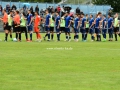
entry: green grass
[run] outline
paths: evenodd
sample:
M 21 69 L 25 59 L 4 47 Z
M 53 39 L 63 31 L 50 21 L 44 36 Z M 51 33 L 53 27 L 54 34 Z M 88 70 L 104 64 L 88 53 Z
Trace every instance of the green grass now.
M 50 42 L 44 41 L 41 43 L 36 42 L 28 43 L 23 40 L 23 42 L 11 42 L 13 41 L 5 42 L 0 42 L 0 90 L 120 90 L 120 41 L 116 42 L 90 42 L 90 41 L 83 43 L 85 42 L 79 42 L 77 43 L 73 41 L 71 42 L 63 42 L 65 41 L 58 42 L 54 42 L 54 41 Z M 73 49 L 69 50 L 63 50 L 65 49 L 60 50 L 54 49 L 57 48 L 71 48 L 70 47 Z M 0 38 L 4 39 L 4 34 L 0 34 Z M 62 34 L 62 40 L 64 40 L 64 34 Z M 55 50 L 48 49 L 51 48 Z M 34 34 L 34 38 L 35 40 L 35 36 Z

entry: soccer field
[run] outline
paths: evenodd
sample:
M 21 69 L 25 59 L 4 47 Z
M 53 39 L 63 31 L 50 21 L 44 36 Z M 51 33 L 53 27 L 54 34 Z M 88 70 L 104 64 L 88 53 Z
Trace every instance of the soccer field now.
M 53 41 L 49 42 L 45 41 L 41 42 L 42 43 L 36 42 L 29 43 L 24 41 L 22 42 L 11 42 L 13 41 L 5 42 L 0 42 L 0 90 L 120 90 L 120 38 L 118 42 L 112 41 L 114 42 L 90 42 L 90 40 L 87 41 L 89 42 L 73 42 L 75 41 L 68 42 L 60 41 L 62 42 L 57 42 Z M 0 38 L 4 39 L 4 35 L 5 34 L 1 33 Z M 64 40 L 64 34 L 62 34 L 62 40 Z M 34 34 L 34 38 L 35 40 L 35 36 Z M 42 36 L 44 35 L 43 33 Z M 81 39 L 81 34 L 80 37 Z

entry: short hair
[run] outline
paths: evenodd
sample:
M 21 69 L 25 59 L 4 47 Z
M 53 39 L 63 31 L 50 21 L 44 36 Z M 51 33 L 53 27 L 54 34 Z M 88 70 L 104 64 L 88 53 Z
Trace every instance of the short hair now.
M 6 8 L 2 9 L 6 12 Z
M 34 12 L 37 13 L 39 15 L 38 11 Z
M 103 14 L 100 12 L 98 12 L 98 15 Z
M 105 17 L 106 17 L 106 15 L 102 15 Z
M 17 14 L 19 14 L 19 12 L 20 11 L 16 10 Z
M 111 17 L 112 15 L 109 13 L 108 15 Z
M 94 17 L 93 16 L 92 13 L 90 16 Z

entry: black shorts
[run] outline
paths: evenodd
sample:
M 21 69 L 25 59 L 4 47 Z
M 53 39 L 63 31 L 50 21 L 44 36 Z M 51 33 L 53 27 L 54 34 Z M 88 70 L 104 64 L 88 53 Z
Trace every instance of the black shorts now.
M 8 26 L 8 31 L 11 31 L 11 26 Z
M 4 22 L 4 30 L 8 30 L 8 23 L 5 24 Z
M 65 27 L 60 27 L 60 31 L 64 31 L 65 33 Z
M 50 27 L 50 31 L 54 32 L 52 31 L 54 31 L 54 27 Z
M 119 32 L 119 27 L 115 27 L 114 30 L 114 32 Z
M 21 32 L 20 26 L 15 25 L 14 30 L 15 28 L 15 32 Z M 16 28 L 16 26 L 17 26 L 17 27 Z
M 90 32 L 89 31 L 89 28 L 86 28 L 86 33 Z
M 27 28 L 25 27 L 20 27 L 21 30 L 19 31 L 23 32 L 27 32 Z

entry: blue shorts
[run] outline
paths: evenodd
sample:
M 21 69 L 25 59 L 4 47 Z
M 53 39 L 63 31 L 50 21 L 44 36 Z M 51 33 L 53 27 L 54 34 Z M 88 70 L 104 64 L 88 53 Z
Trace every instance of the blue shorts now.
M 79 30 L 76 28 L 74 28 L 74 32 L 77 33 L 79 33 Z
M 56 25 L 56 33 L 59 33 L 60 32 L 60 28 L 58 29 Z
M 32 25 L 31 25 L 27 27 L 28 29 L 28 31 L 32 31 L 33 29 Z
M 70 33 L 70 28 L 65 28 L 65 32 L 67 33 Z
M 114 34 L 113 33 L 113 29 L 108 29 L 108 33 Z
M 46 26 L 46 31 L 50 31 L 50 27 Z
M 106 34 L 107 33 L 107 29 L 103 29 L 102 32 L 102 34 Z
M 100 29 L 96 28 L 95 27 L 95 32 L 96 34 L 100 34 L 101 33 Z
M 90 30 L 90 34 L 94 34 L 94 29 L 92 27 Z
M 81 33 L 84 33 L 82 34 L 86 33 L 86 29 L 81 29 Z

